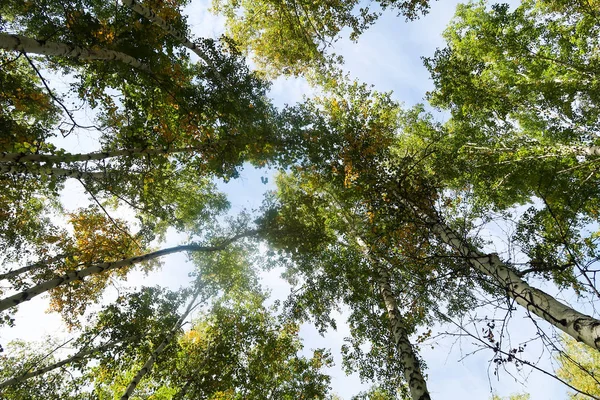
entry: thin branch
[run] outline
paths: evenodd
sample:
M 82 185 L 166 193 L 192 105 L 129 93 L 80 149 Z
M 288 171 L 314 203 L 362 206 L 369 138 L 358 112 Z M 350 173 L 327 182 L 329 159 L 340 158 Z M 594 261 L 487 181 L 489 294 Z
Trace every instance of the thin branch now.
M 32 68 L 36 73 L 40 79 L 47 91 L 50 96 L 65 112 L 71 121 L 73 125 L 73 127 L 77 127 L 83 129 L 95 129 L 100 130 L 100 128 L 93 126 L 82 126 L 77 123 L 74 118 L 70 112 L 66 107 L 61 100 L 59 100 L 48 85 L 45 79 L 39 70 L 35 65 L 28 55 L 24 52 L 21 53 L 25 57 Z

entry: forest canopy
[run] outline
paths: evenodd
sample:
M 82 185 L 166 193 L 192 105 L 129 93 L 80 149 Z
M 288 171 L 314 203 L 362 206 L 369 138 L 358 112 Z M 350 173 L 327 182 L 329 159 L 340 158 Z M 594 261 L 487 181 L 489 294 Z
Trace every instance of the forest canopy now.
M 441 399 L 441 385 L 427 369 L 449 354 L 446 343 L 459 343 L 461 360 L 473 357 L 496 383 L 486 392 L 491 399 L 507 380 L 532 374 L 563 385 L 565 396 L 600 399 L 597 361 L 600 350 L 598 217 L 600 204 L 599 140 L 600 7 L 589 1 L 529 0 L 507 4 L 480 1 L 458 4 L 437 49 L 428 54 L 400 53 L 395 56 L 417 58 L 429 75 L 429 91 L 408 107 L 406 95 L 360 81 L 346 66 L 340 48 L 356 46 L 379 25 L 432 26 L 440 2 L 421 0 L 394 1 L 214 0 L 212 4 L 174 0 L 44 0 L 38 1 L 0 0 L 0 397 L 7 399 L 340 399 L 333 364 L 365 385 L 351 395 L 353 399 Z M 29 305 L 60 316 L 61 329 L 51 336 L 11 340 L 22 327 L 35 325 Z M 332 349 L 312 346 L 306 327 L 325 335 L 339 329 L 348 335 Z M 283 83 L 303 88 L 302 99 L 280 106 L 275 92 Z M 210 36 L 197 28 L 210 10 L 223 25 L 223 35 Z M 283 297 L 273 298 L 270 285 L 277 273 L 285 280 Z M 243 195 L 231 188 L 249 172 L 261 179 L 246 186 Z M 257 208 L 236 207 L 239 195 L 252 198 Z M 539 395 L 523 378 L 525 391 Z

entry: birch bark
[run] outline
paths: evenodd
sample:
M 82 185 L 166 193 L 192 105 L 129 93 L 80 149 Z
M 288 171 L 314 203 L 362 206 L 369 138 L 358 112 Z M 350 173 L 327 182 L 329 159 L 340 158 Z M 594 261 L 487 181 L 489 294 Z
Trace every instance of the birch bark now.
M 90 355 L 101 351 L 115 345 L 115 344 L 124 341 L 112 341 L 100 346 L 90 349 L 81 351 L 70 357 L 40 369 L 25 373 L 0 383 L 0 389 L 4 388 L 8 386 L 20 383 L 34 377 L 39 376 L 68 364 L 70 364 L 81 360 Z
M 495 253 L 486 254 L 473 247 L 455 233 L 440 220 L 429 217 L 429 222 L 434 232 L 440 240 L 450 246 L 469 262 L 474 269 L 486 275 L 493 277 L 499 285 L 507 291 L 508 296 L 512 298 L 521 306 L 576 339 L 600 351 L 600 320 L 579 312 L 557 300 L 552 296 L 538 289 L 531 286 L 517 275 L 514 271 L 505 265 Z
M 0 165 L 0 174 L 6 174 L 11 175 L 27 173 L 27 174 L 40 175 L 46 175 L 58 177 L 81 179 L 87 178 L 98 179 L 106 178 L 107 173 L 103 172 L 92 172 L 82 171 L 75 169 L 54 168 L 50 168 L 42 166 L 38 166 L 35 168 L 28 168 L 23 165 L 16 164 L 14 165 Z
M 386 271 L 379 267 L 377 271 L 378 276 L 377 280 L 380 292 L 385 304 L 396 346 L 400 354 L 402 367 L 405 378 L 408 384 L 412 400 L 431 400 L 424 376 L 422 375 L 420 364 L 403 324 L 402 317 L 389 281 L 389 276 Z
M 555 156 L 553 157 L 570 155 L 589 156 L 600 156 L 600 146 L 570 146 L 560 145 L 558 146 L 533 146 L 529 148 L 540 153 L 539 157 L 550 156 Z M 469 149 L 490 152 L 516 152 L 519 148 L 506 147 L 494 148 L 475 145 L 477 144 L 467 143 L 466 147 Z
M 88 276 L 113 270 L 149 261 L 170 254 L 181 252 L 212 252 L 224 250 L 228 245 L 241 238 L 255 235 L 258 231 L 249 231 L 244 233 L 238 234 L 216 246 L 202 246 L 194 244 L 177 246 L 160 250 L 142 255 L 113 262 L 107 262 L 93 265 L 83 269 L 69 272 L 61 276 L 41 283 L 23 291 L 0 300 L 0 312 L 29 300 L 37 296 L 64 284 L 77 280 L 82 280 Z
M 477 271 L 493 278 L 499 286 L 506 290 L 508 296 L 532 313 L 581 342 L 585 343 L 593 348 L 600 350 L 600 320 L 579 312 L 557 300 L 552 296 L 539 289 L 531 286 L 504 263 L 500 259 L 496 253 L 487 254 L 474 247 L 463 238 L 459 236 L 437 216 L 423 211 L 420 207 L 409 202 L 393 190 L 393 194 L 398 201 L 409 208 L 427 224 L 441 241 L 455 250 Z
M 372 257 L 365 242 L 358 236 L 356 240 L 365 255 L 372 265 L 376 266 L 376 278 L 380 293 L 384 301 L 396 347 L 401 356 L 401 364 L 405 380 L 407 381 L 412 400 L 431 400 L 426 382 L 421 370 L 420 364 L 403 324 L 403 319 L 397 303 L 396 298 L 391 287 L 389 274 Z
M 0 274 L 0 280 L 5 280 L 13 278 L 17 276 L 34 270 L 43 268 L 54 262 L 64 258 L 67 256 L 65 254 L 61 254 L 54 257 L 49 258 L 45 260 L 34 263 L 21 268 L 20 268 Z
M 362 238 L 356 231 L 353 224 L 343 210 L 347 209 L 339 199 L 331 193 L 326 191 L 333 201 L 340 206 L 339 214 L 347 225 L 353 238 L 370 264 L 376 268 L 377 283 L 379 290 L 384 302 L 390 323 L 396 349 L 400 352 L 401 361 L 401 365 L 405 380 L 407 381 L 412 400 L 431 400 L 426 382 L 421 370 L 420 364 L 403 324 L 402 315 L 399 309 L 393 292 L 391 287 L 389 274 L 381 267 L 379 262 L 372 257 L 369 247 Z
M 11 162 L 16 163 L 31 162 L 36 163 L 43 162 L 66 163 L 102 160 L 110 158 L 126 156 L 125 157 L 144 155 L 164 155 L 182 153 L 189 153 L 197 151 L 202 151 L 203 149 L 199 147 L 191 147 L 187 148 L 163 149 L 138 148 L 117 150 L 113 151 L 97 152 L 82 154 L 66 154 L 62 155 L 42 154 L 16 153 L 12 153 L 4 152 L 0 153 L 0 163 L 4 163 Z
M 4 33 L 0 33 L 0 49 L 52 56 L 56 56 L 72 58 L 83 60 L 118 61 L 131 66 L 137 69 L 147 72 L 151 71 L 149 67 L 133 57 L 121 52 L 104 49 L 88 49 L 74 45 L 47 41 L 41 41 L 20 35 Z

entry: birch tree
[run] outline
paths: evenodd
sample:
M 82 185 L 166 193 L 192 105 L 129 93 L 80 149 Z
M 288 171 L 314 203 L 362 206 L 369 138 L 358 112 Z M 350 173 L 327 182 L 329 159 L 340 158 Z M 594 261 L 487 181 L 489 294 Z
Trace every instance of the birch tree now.
M 275 210 L 267 214 L 265 224 L 273 223 L 267 234 L 275 248 L 282 249 L 284 257 L 289 257 L 288 276 L 301 290 L 291 300 L 291 313 L 301 318 L 311 318 L 323 329 L 333 323 L 329 314 L 341 300 L 351 309 L 350 323 L 353 335 L 345 351 L 349 368 L 357 368 L 366 379 L 374 379 L 393 392 L 403 387 L 400 376 L 404 375 L 413 399 L 428 395 L 419 359 L 409 338 L 418 328 L 431 322 L 430 307 L 443 297 L 456 313 L 472 301 L 469 291 L 470 284 L 463 281 L 458 262 L 444 258 L 444 247 L 435 246 L 428 233 L 407 216 L 392 213 L 377 200 L 376 182 L 364 180 L 368 171 L 374 172 L 379 158 L 392 142 L 397 126 L 398 108 L 387 95 L 372 93 L 364 86 L 350 84 L 339 92 L 314 103 L 305 104 L 297 119 L 306 118 L 308 127 L 295 134 L 306 147 L 306 155 L 289 174 L 278 179 L 278 192 L 275 196 Z M 373 341 L 370 352 L 361 351 L 363 340 Z M 381 333 L 381 324 L 391 329 Z M 433 258 L 438 265 L 429 264 Z M 384 355 L 391 350 L 393 355 Z
M 461 5 L 445 34 L 447 45 L 426 61 L 436 85 L 429 98 L 433 104 L 450 111 L 453 117 L 445 124 L 420 123 L 421 128 L 405 126 L 425 143 L 436 142 L 437 160 L 435 168 L 454 189 L 467 187 L 474 192 L 477 205 L 501 211 L 525 203 L 529 208 L 520 219 L 514 241 L 529 258 L 529 266 L 524 273 L 540 275 L 551 279 L 561 287 L 570 287 L 579 293 L 586 292 L 600 299 L 593 266 L 597 259 L 597 244 L 594 225 L 598 218 L 597 156 L 595 152 L 597 137 L 597 57 L 595 51 L 598 29 L 595 11 L 579 3 L 570 5 L 558 2 L 540 2 L 528 1 L 513 10 L 505 6 L 486 8 L 484 4 Z
M 111 202 L 134 209 L 147 235 L 162 235 L 168 227 L 190 228 L 191 216 L 197 228 L 225 207 L 225 199 L 215 191 L 211 178 L 218 177 L 226 180 L 236 177 L 238 168 L 247 160 L 261 165 L 276 158 L 274 150 L 281 145 L 272 129 L 276 119 L 274 111 L 264 96 L 268 85 L 251 73 L 238 53 L 227 49 L 211 38 L 195 40 L 195 49 L 211 63 L 210 68 L 191 60 L 185 52 L 181 39 L 189 34 L 180 3 L 153 3 L 143 7 L 155 18 L 150 21 L 131 8 L 94 1 L 60 3 L 51 1 L 38 4 L 9 1 L 2 4 L 2 47 L 5 51 L 9 73 L 16 66 L 34 79 L 16 90 L 19 103 L 7 93 L 6 98 L 8 128 L 15 140 L 4 143 L 0 174 L 16 197 L 37 193 L 55 200 L 66 180 L 76 179 L 95 203 Z M 95 147 L 99 150 L 90 154 L 72 154 L 48 141 L 60 133 L 64 136 L 75 135 L 84 130 L 97 132 Z M 66 93 L 54 88 L 47 75 L 47 69 L 70 76 L 75 80 Z M 67 99 L 93 109 L 97 117 L 92 123 L 79 121 L 74 107 L 68 106 Z M 36 133 L 22 134 L 20 126 L 35 126 Z M 51 210 L 40 208 L 38 214 L 49 214 Z M 45 121 L 37 125 L 29 122 L 41 120 L 42 113 Z
M 471 184 L 480 199 L 494 202 L 499 208 L 527 202 L 532 195 L 542 198 L 553 210 L 564 230 L 579 215 L 595 219 L 597 206 L 596 158 L 595 151 L 598 129 L 598 106 L 597 89 L 598 62 L 596 53 L 598 28 L 593 11 L 581 6 L 566 7 L 556 2 L 525 1 L 513 11 L 507 5 L 498 5 L 488 8 L 483 4 L 460 5 L 452 22 L 445 32 L 446 46 L 424 61 L 435 81 L 435 89 L 428 95 L 432 104 L 450 111 L 453 116 L 443 129 L 448 143 L 458 155 L 456 170 L 462 169 L 462 184 Z
M 252 55 L 259 68 L 271 76 L 286 75 L 310 75 L 315 69 L 319 70 L 327 63 L 337 63 L 340 58 L 333 56 L 326 56 L 326 51 L 339 39 L 344 28 L 351 30 L 350 38 L 354 40 L 379 18 L 381 12 L 377 8 L 395 10 L 399 15 L 403 15 L 408 19 L 413 20 L 428 12 L 430 2 L 426 0 L 379 0 L 371 2 L 365 7 L 357 1 L 345 1 L 341 2 L 329 1 L 316 3 L 304 0 L 296 0 L 280 2 L 249 0 L 239 2 L 226 0 L 213 0 L 213 11 L 226 17 L 227 33 L 244 52 Z
M 580 312 L 533 286 L 517 269 L 494 253 L 482 251 L 476 237 L 469 237 L 470 223 L 467 219 L 453 221 L 451 211 L 460 200 L 454 198 L 462 192 L 444 192 L 445 173 L 433 168 L 441 157 L 437 153 L 441 142 L 427 142 L 409 133 L 419 130 L 414 127 L 403 134 L 404 118 L 411 118 L 399 111 L 393 102 L 387 103 L 389 115 L 382 111 L 373 112 L 367 108 L 377 103 L 377 97 L 352 87 L 316 104 L 305 105 L 303 118 L 310 120 L 300 132 L 308 156 L 301 160 L 295 172 L 300 175 L 315 176 L 312 186 L 302 186 L 299 194 L 310 209 L 334 210 L 327 195 L 318 192 L 334 184 L 337 191 L 347 190 L 347 196 L 358 196 L 354 207 L 363 214 L 363 221 L 372 218 L 374 231 L 379 233 L 375 248 L 388 257 L 403 254 L 423 270 L 427 259 L 440 263 L 448 256 L 456 261 L 447 265 L 455 284 L 463 278 L 472 285 L 480 286 L 492 296 L 503 293 L 525 309 L 560 330 L 596 349 L 599 343 L 598 319 Z M 404 237 L 389 239 L 395 228 L 423 236 L 421 245 L 416 246 Z M 403 270 L 418 276 L 406 263 L 391 263 L 392 271 Z M 431 256 L 419 255 L 425 243 L 431 247 Z M 303 208 L 293 202 L 287 206 L 296 213 Z M 430 124 L 417 119 L 415 123 L 427 128 Z M 443 267 L 432 268 L 444 276 Z M 319 221 L 317 217 L 311 224 L 318 226 Z M 324 235 L 325 231 L 317 230 L 315 234 Z M 304 234 L 303 241 L 311 237 Z M 316 292 L 325 293 L 320 287 Z
M 82 316 L 89 302 L 99 298 L 112 272 L 124 277 L 130 268 L 138 264 L 148 263 L 166 255 L 182 252 L 214 252 L 225 251 L 230 244 L 241 238 L 256 235 L 255 231 L 242 233 L 230 238 L 218 241 L 214 246 L 194 243 L 167 248 L 139 255 L 139 249 L 132 249 L 133 244 L 130 238 L 117 237 L 117 239 L 104 237 L 94 232 L 92 237 L 94 249 L 87 249 L 77 248 L 75 253 L 68 257 L 66 265 L 59 264 L 56 270 L 44 271 L 33 285 L 17 293 L 0 300 L 0 311 L 6 310 L 47 292 L 52 291 L 53 302 L 50 307 L 64 313 L 66 319 L 74 324 L 73 314 Z M 100 238 L 105 240 L 110 248 L 100 249 L 96 248 Z M 124 258 L 127 254 L 121 253 L 119 248 L 114 246 L 125 246 L 124 251 L 138 254 Z M 83 237 L 84 242 L 91 239 L 88 237 Z M 80 269 L 68 270 L 69 266 Z M 49 275 L 50 279 L 42 280 Z M 70 311 L 75 308 L 76 312 Z M 111 259 L 115 261 L 105 261 Z
M 146 248 L 155 238 L 162 240 L 167 229 L 172 228 L 200 237 L 216 216 L 228 208 L 227 200 L 215 188 L 214 178 L 230 179 L 236 177 L 242 164 L 248 160 L 260 165 L 286 156 L 274 153 L 281 144 L 275 134 L 276 114 L 264 96 L 268 85 L 250 72 L 242 57 L 211 38 L 194 39 L 196 52 L 204 54 L 204 61 L 199 63 L 189 59 L 181 39 L 190 35 L 179 2 L 147 4 L 152 20 L 125 6 L 87 0 L 83 2 L 61 2 L 25 3 L 18 1 L 3 2 L 0 8 L 3 17 L 0 32 L 3 68 L 2 73 L 2 126 L 11 140 L 1 140 L 0 178 L 7 184 L 0 200 L 7 210 L 1 245 L 7 258 L 1 274 L 12 283 L 4 298 L 13 305 L 50 291 L 52 308 L 75 324 L 89 302 L 99 298 L 111 276 L 124 277 L 131 268 L 164 255 Z M 49 223 L 51 215 L 60 217 L 59 194 L 67 180 L 77 181 L 100 214 L 88 212 L 87 236 L 81 224 L 75 229 L 75 238 Z M 86 154 L 72 154 L 61 147 L 57 136 L 77 135 L 84 131 L 93 132 L 91 143 L 96 150 Z M 136 227 L 128 226 L 110 215 L 113 207 L 130 208 L 139 222 Z M 67 91 L 54 87 L 48 70 L 73 80 Z M 112 245 L 89 251 L 78 244 L 81 238 Z M 76 110 L 82 106 L 97 115 L 94 120 L 82 122 Z M 184 246 L 166 253 L 190 250 Z M 94 235 L 93 223 L 102 224 Z M 7 311 L 4 322 L 13 323 Z M 21 254 L 26 247 L 32 255 Z M 114 251 L 126 248 L 120 255 Z
M 46 396 L 64 396 L 64 398 L 80 398 L 78 393 L 85 394 L 90 388 L 89 382 L 95 379 L 93 374 L 94 364 L 99 364 L 109 368 L 117 368 L 126 364 L 139 355 L 144 356 L 149 350 L 148 338 L 158 335 L 173 324 L 178 317 L 175 312 L 185 298 L 184 293 L 171 292 L 156 288 L 142 288 L 142 290 L 119 297 L 115 302 L 104 307 L 90 318 L 91 322 L 77 338 L 68 340 L 57 346 L 58 338 L 49 339 L 43 345 L 34 347 L 25 343 L 10 343 L 5 350 L 8 354 L 2 358 L 3 371 L 0 392 L 6 399 L 36 398 L 42 395 L 38 391 Z M 72 349 L 70 355 L 64 355 L 66 349 Z

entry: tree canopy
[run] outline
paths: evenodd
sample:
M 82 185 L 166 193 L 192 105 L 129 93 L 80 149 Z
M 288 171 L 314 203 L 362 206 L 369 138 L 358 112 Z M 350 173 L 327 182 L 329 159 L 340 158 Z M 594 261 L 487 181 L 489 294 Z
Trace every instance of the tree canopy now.
M 344 35 L 355 41 L 387 11 L 397 12 L 401 24 L 425 17 L 438 3 L 420 0 L 398 1 L 213 0 L 212 10 L 225 18 L 225 36 L 200 38 L 193 36 L 194 15 L 185 15 L 186 0 L 0 1 L 0 263 L 0 323 L 7 331 L 20 323 L 17 312 L 24 302 L 47 295 L 49 311 L 61 314 L 70 338 L 50 337 L 38 343 L 19 341 L 0 344 L 0 396 L 9 399 L 337 399 L 327 368 L 334 362 L 330 349 L 304 349 L 300 336 L 301 324 L 312 324 L 322 333 L 337 328 L 336 312 L 343 312 L 350 334 L 340 346 L 342 368 L 372 386 L 354 399 L 429 399 L 437 396 L 427 376 L 426 348 L 447 337 L 466 338 L 490 355 L 490 371 L 535 369 L 567 385 L 575 397 L 600 398 L 595 361 L 600 351 L 600 326 L 598 281 L 598 115 L 599 11 L 595 4 L 583 1 L 525 0 L 516 6 L 479 2 L 460 4 L 444 35 L 444 47 L 422 57 L 434 86 L 421 104 L 407 110 L 393 95 L 348 78 L 334 43 Z M 225 183 L 239 178 L 242 168 L 275 168 L 275 189 L 266 194 L 259 210 L 232 210 Z M 185 253 L 193 270 L 179 289 L 138 285 L 125 290 L 123 282 L 137 272 L 158 272 L 167 256 Z M 308 80 L 317 94 L 294 104 L 275 108 L 268 89 L 279 75 Z M 281 307 L 263 290 L 262 272 L 279 267 L 292 289 Z M 535 338 L 513 343 L 514 316 L 529 318 Z M 556 354 L 561 367 L 554 373 L 535 355 L 535 348 Z M 503 231 L 503 249 L 483 234 L 495 225 Z

